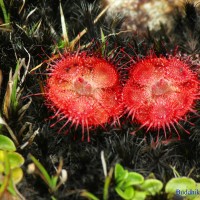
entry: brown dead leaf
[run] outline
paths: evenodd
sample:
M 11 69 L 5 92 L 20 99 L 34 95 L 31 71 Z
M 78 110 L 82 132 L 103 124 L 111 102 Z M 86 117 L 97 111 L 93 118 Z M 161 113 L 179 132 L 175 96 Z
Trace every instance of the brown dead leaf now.
M 11 69 L 9 76 L 9 80 L 7 85 L 6 92 L 4 97 L 3 106 L 3 113 L 7 119 L 9 118 L 10 102 L 11 101 L 12 87 L 13 83 L 12 78 L 12 71 Z

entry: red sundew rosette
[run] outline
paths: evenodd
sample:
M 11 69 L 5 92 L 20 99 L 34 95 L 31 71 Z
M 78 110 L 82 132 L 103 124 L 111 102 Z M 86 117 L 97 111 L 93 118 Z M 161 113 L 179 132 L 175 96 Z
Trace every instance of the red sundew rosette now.
M 170 125 L 177 131 L 174 124 L 181 126 L 178 122 L 179 120 L 183 120 L 185 115 L 190 111 L 193 111 L 194 103 L 197 98 L 199 91 L 199 83 L 197 75 L 192 72 L 187 64 L 180 60 L 176 58 L 147 58 L 142 60 L 131 67 L 128 80 L 123 89 L 123 100 L 125 104 L 130 115 L 132 115 L 132 119 L 135 120 L 141 124 L 141 127 L 147 127 L 149 131 L 150 128 L 159 130 L 161 128 L 165 130 L 166 126 L 170 131 Z
M 93 56 L 89 56 L 83 53 L 77 54 L 69 54 L 65 56 L 52 67 L 50 75 L 46 82 L 46 95 L 47 103 L 54 111 L 59 113 L 59 116 L 67 119 L 77 126 L 77 125 L 81 125 L 84 131 L 85 126 L 88 130 L 88 126 L 96 126 L 104 124 L 111 121 L 112 118 L 117 119 L 122 112 L 121 89 L 118 74 L 113 65 L 104 59 Z

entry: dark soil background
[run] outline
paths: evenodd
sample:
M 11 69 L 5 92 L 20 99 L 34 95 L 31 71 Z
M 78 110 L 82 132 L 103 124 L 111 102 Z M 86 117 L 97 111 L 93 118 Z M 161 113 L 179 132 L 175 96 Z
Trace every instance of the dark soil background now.
M 39 134 L 35 137 L 33 142 L 22 150 L 18 150 L 24 157 L 26 161 L 23 167 L 24 173 L 24 178 L 18 185 L 18 189 L 27 200 L 41 200 L 52 199 L 47 187 L 40 177 L 27 174 L 27 167 L 31 162 L 28 156 L 29 152 L 39 160 L 50 174 L 55 174 L 55 170 L 62 156 L 64 164 L 62 168 L 68 171 L 68 180 L 53 194 L 58 199 L 82 200 L 86 198 L 80 197 L 80 191 L 84 189 L 96 195 L 101 199 L 105 177 L 103 171 L 100 155 L 103 150 L 108 170 L 117 163 L 122 164 L 127 170 L 139 172 L 146 177 L 153 172 L 156 177 L 165 183 L 174 176 L 171 166 L 175 167 L 181 176 L 187 176 L 193 170 L 190 176 L 200 182 L 200 118 L 192 113 L 187 119 L 195 125 L 183 121 L 182 126 L 189 131 L 190 135 L 178 128 L 182 140 L 164 142 L 165 138 L 161 136 L 156 148 L 154 144 L 158 131 L 150 131 L 146 134 L 143 128 L 134 135 L 130 134 L 140 126 L 136 124 L 132 124 L 126 116 L 121 119 L 121 126 L 106 125 L 105 128 L 98 128 L 90 131 L 91 142 L 81 141 L 81 129 L 75 130 L 69 127 L 57 134 L 63 122 L 52 127 L 49 126 L 56 121 L 48 119 L 54 114 L 46 108 L 43 95 L 33 95 L 41 92 L 41 85 L 45 85 L 45 64 L 42 67 L 28 74 L 23 85 L 24 89 L 20 101 L 20 107 L 26 104 L 28 100 L 27 94 L 31 96 L 32 102 L 22 119 L 18 120 L 16 115 L 11 116 L 7 122 L 23 145 L 27 131 L 21 138 L 17 135 L 24 123 L 32 124 L 32 132 L 38 130 Z M 61 39 L 62 31 L 60 19 L 59 0 L 26 0 L 23 10 L 18 14 L 23 1 L 15 1 L 10 5 L 11 1 L 5 0 L 5 4 L 11 15 L 11 31 L 0 29 L 0 68 L 3 73 L 3 81 L 1 89 L 0 103 L 2 104 L 10 69 L 14 70 L 18 58 L 24 58 L 28 61 L 28 52 L 31 57 L 29 71 L 52 55 Z M 177 47 L 182 56 L 188 57 L 193 69 L 199 72 L 200 66 L 199 56 L 200 50 L 200 13 L 199 8 L 191 3 L 186 3 L 184 14 L 175 9 L 174 14 L 174 29 L 167 35 L 164 26 L 158 32 L 147 32 L 143 35 L 127 34 L 109 36 L 107 51 L 115 48 L 119 49 L 123 48 L 127 53 L 134 57 L 136 53 L 141 57 L 147 55 L 153 49 L 157 55 L 173 53 Z M 82 46 L 92 41 L 100 41 L 100 26 L 103 30 L 105 35 L 115 32 L 119 32 L 123 18 L 114 18 L 103 16 L 96 24 L 92 22 L 102 9 L 103 5 L 101 1 L 83 0 L 72 1 L 68 0 L 61 1 L 68 28 L 70 41 L 87 26 L 88 31 L 80 42 Z M 114 190 L 114 180 L 112 180 L 109 192 L 111 200 L 119 199 Z M 35 33 L 31 31 L 35 23 L 41 20 L 41 24 Z M 127 62 L 129 58 L 120 58 L 122 64 Z M 3 15 L 0 10 L 0 18 L 3 24 Z M 165 200 L 166 196 L 153 198 Z M 198 102 L 196 109 L 200 111 L 200 106 Z M 175 132 L 172 138 L 178 137 Z M 3 134 L 10 135 L 4 130 Z M 195 43 L 195 45 L 191 45 L 191 41 Z M 30 14 L 35 9 L 34 13 Z

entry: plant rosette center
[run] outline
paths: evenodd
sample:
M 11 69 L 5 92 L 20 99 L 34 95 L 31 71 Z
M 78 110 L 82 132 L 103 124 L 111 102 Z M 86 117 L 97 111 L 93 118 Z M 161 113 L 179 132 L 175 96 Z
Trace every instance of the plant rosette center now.
M 81 53 L 77 54 L 68 54 L 54 64 L 50 70 L 49 76 L 46 82 L 46 95 L 47 103 L 55 112 L 61 118 L 66 118 L 74 124 L 83 126 L 82 128 L 92 125 L 98 125 L 106 123 L 112 118 L 117 118 L 122 111 L 121 88 L 118 78 L 118 74 L 113 65 L 104 59 L 93 56 L 86 55 L 85 53 Z
M 157 129 L 168 127 L 170 131 L 170 124 L 174 127 L 174 123 L 178 123 L 178 120 L 181 120 L 189 111 L 193 110 L 194 102 L 197 98 L 199 87 L 199 82 L 196 74 L 192 72 L 187 64 L 180 60 L 176 58 L 147 58 L 130 67 L 131 68 L 129 78 L 123 90 L 123 97 L 125 105 L 126 105 L 130 115 L 140 123 L 144 126 L 148 127 L 148 129 L 152 128 Z

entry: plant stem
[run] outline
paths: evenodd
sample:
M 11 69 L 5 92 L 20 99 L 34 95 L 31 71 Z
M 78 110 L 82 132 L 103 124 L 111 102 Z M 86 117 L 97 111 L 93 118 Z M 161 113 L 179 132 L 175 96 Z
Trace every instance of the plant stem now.
M 96 196 L 91 193 L 87 191 L 83 191 L 81 194 L 82 197 L 85 197 L 91 200 L 98 200 L 100 199 L 96 197 Z
M 105 180 L 103 192 L 103 200 L 108 200 L 109 192 L 108 193 L 110 183 L 112 178 L 113 172 L 113 168 L 111 168 L 108 175 Z

